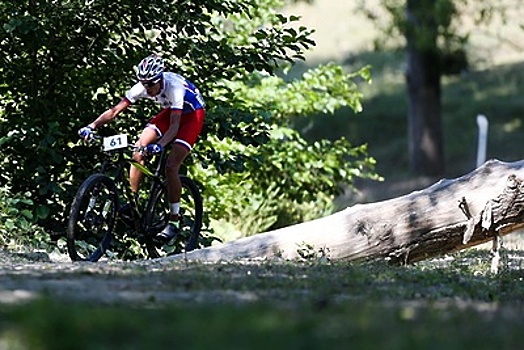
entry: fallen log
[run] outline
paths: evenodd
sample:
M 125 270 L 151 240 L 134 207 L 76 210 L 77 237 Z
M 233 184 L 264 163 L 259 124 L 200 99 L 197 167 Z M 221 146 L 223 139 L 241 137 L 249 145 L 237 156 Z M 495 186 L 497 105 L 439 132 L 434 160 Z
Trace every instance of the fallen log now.
M 355 205 L 326 217 L 210 247 L 164 259 L 182 259 L 213 262 L 260 258 L 275 258 L 296 259 L 312 253 L 324 256 L 332 260 L 346 261 L 367 258 L 382 258 L 396 264 L 406 264 L 472 247 L 513 232 L 524 226 L 524 164 L 524 160 L 512 163 L 491 160 L 472 172 L 456 179 L 443 179 L 428 188 L 399 197 L 374 203 Z

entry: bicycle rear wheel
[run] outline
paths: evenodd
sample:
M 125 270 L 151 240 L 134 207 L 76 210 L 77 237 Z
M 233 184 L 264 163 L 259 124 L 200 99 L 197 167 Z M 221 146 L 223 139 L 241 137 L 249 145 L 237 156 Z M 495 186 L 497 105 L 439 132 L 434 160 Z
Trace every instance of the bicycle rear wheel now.
M 144 227 L 146 231 L 145 240 L 148 253 L 151 258 L 157 258 L 180 253 L 184 251 L 190 251 L 197 248 L 202 224 L 203 207 L 202 202 L 202 198 L 196 184 L 189 178 L 185 176 L 180 176 L 182 188 L 180 207 L 180 212 L 181 222 L 179 234 L 169 242 L 160 241 L 155 238 L 156 234 L 162 230 L 167 224 L 169 216 L 169 205 L 166 184 L 157 184 L 150 195 L 150 199 L 147 206 L 145 216 Z
M 68 254 L 73 261 L 98 261 L 107 249 L 111 241 L 116 216 L 117 204 L 117 192 L 115 184 L 113 180 L 103 174 L 93 174 L 84 181 L 78 190 L 71 207 L 67 229 L 67 242 Z

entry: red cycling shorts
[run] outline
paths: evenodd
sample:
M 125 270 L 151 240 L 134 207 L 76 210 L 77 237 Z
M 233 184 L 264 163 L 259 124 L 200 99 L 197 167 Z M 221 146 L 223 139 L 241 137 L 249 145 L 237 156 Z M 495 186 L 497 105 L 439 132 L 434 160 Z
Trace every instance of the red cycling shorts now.
M 195 143 L 202 129 L 205 116 L 205 109 L 198 109 L 189 113 L 182 114 L 178 132 L 175 138 L 175 142 L 181 143 L 191 150 Z M 153 128 L 161 138 L 168 129 L 170 125 L 170 115 L 171 109 L 168 108 L 164 109 L 150 120 L 147 126 Z

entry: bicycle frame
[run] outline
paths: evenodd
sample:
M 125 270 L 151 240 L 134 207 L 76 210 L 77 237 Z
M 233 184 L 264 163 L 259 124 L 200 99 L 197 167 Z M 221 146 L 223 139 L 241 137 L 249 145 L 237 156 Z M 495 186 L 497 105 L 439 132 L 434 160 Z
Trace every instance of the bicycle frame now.
M 154 157 L 153 166 L 154 171 L 151 171 L 149 167 L 143 165 L 126 155 L 126 152 L 130 150 L 136 151 L 136 147 L 132 146 L 112 151 L 104 152 L 109 159 L 105 159 L 102 164 L 100 172 L 112 178 L 116 184 L 122 184 L 123 188 L 123 195 L 133 207 L 132 213 L 136 230 L 140 229 L 141 225 L 141 215 L 135 215 L 141 212 L 139 204 L 136 200 L 135 196 L 131 193 L 129 185 L 129 176 L 125 176 L 125 166 L 128 165 L 134 166 L 153 181 L 150 187 L 150 191 L 147 193 L 151 193 L 154 187 L 163 182 L 162 178 L 164 169 L 168 154 L 167 147 L 158 155 Z M 111 176 L 111 170 L 115 169 L 115 173 Z

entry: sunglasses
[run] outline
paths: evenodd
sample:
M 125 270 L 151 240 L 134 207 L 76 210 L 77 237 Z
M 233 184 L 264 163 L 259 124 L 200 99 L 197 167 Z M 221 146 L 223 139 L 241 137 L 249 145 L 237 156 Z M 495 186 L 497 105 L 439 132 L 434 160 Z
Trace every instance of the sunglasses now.
M 157 79 L 153 80 L 145 81 L 140 81 L 142 85 L 146 88 L 149 88 L 154 86 L 158 83 L 159 83 L 161 79 Z

